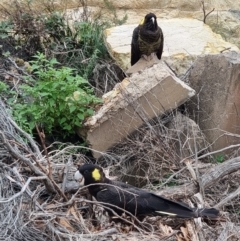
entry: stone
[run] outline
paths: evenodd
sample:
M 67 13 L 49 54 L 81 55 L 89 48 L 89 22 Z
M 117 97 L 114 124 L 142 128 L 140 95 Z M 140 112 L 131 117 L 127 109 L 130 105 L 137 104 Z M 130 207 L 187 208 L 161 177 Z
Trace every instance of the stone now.
M 194 95 L 195 91 L 175 76 L 169 68 L 161 61 L 157 64 L 156 64 L 142 72 L 133 73 L 131 77 L 125 79 L 112 90 L 103 96 L 104 104 L 92 117 L 88 118 L 84 125 L 84 129 L 87 129 L 87 133 L 85 133 L 86 139 L 94 151 L 93 156 L 97 158 L 111 147 L 120 142 L 130 134 L 141 126 L 147 121 L 157 116 L 160 116 L 168 111 L 176 108 Z M 83 135 L 82 131 L 80 129 L 78 134 Z
M 196 94 L 187 105 L 192 118 L 194 119 L 206 136 L 208 142 L 212 144 L 212 148 L 216 151 L 231 145 L 239 144 L 239 140 L 240 128 L 240 83 L 239 79 L 240 73 L 240 53 L 234 52 L 227 53 L 216 55 L 208 55 L 198 58 L 194 64 L 189 76 L 189 85 L 196 90 Z M 220 152 L 223 153 L 230 154 L 233 149 L 229 149 L 228 152 Z
M 200 10 L 202 6 L 200 0 L 178 0 L 168 1 L 150 0 L 152 1 L 146 0 L 132 0 L 112 1 L 108 0 L 116 10 L 125 10 L 125 11 L 129 10 L 134 9 L 135 11 L 143 9 L 156 10 L 158 9 L 172 11 L 170 10 L 192 11 L 192 12 Z M 213 8 L 219 10 L 240 9 L 240 2 L 232 0 L 204 0 L 206 10 L 210 10 Z M 96 6 L 106 9 L 106 5 L 103 0 L 88 0 L 86 5 L 96 7 Z M 75 0 L 68 0 L 67 7 L 70 8 L 79 7 L 79 2 Z M 60 1 L 55 1 L 55 5 L 59 4 L 61 7 Z M 4 1 L 7 2 L 7 0 Z M 65 7 L 66 9 L 66 4 Z
M 209 143 L 208 143 L 204 134 L 201 130 L 198 124 L 187 116 L 179 112 L 175 113 L 173 117 L 169 123 L 167 124 L 168 132 L 169 139 L 171 139 L 175 150 L 181 159 L 188 158 L 195 156 L 195 153 L 201 154 L 205 152 L 205 151 L 209 149 Z
M 184 19 L 158 19 L 158 25 L 162 28 L 164 36 L 164 50 L 162 58 L 167 62 L 178 76 L 184 75 L 196 58 L 198 56 L 205 54 L 217 54 L 227 49 L 238 51 L 240 50 L 234 45 L 223 40 L 219 34 L 215 34 L 208 26 L 201 21 L 186 18 Z M 122 25 L 105 30 L 105 39 L 106 45 L 110 54 L 125 71 L 130 67 L 130 47 L 133 29 L 137 26 L 135 25 Z
M 227 41 L 233 44 L 234 44 L 240 48 L 240 10 L 230 10 L 228 11 L 224 11 L 219 14 L 219 12 L 215 12 L 215 11 L 208 16 L 206 20 L 206 24 L 210 26 L 213 31 L 219 34 Z

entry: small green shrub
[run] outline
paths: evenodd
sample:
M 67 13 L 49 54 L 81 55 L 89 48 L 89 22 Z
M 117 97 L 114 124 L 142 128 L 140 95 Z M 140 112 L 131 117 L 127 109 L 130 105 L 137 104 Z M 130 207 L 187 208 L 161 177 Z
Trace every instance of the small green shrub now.
M 13 26 L 11 22 L 9 21 L 1 21 L 0 24 L 0 37 L 1 39 L 5 39 L 5 38 L 9 37 L 10 33 L 13 29 Z
M 221 163 L 223 163 L 225 158 L 224 159 L 224 155 L 222 154 L 220 154 L 215 157 L 216 162 Z
M 104 43 L 103 35 L 103 31 L 106 27 L 104 23 L 97 22 L 75 22 L 71 28 L 63 19 L 63 16 L 54 14 L 46 18 L 46 26 L 47 31 L 54 40 L 47 48 L 50 50 L 61 64 L 68 66 L 77 70 L 79 75 L 83 76 L 84 78 L 89 79 L 92 75 L 93 70 L 98 62 L 103 59 L 110 59 L 106 47 Z M 59 35 L 55 32 L 57 28 Z M 54 27 L 57 22 L 58 27 Z
M 31 61 L 31 67 L 35 77 L 25 78 L 31 85 L 21 85 L 22 95 L 21 101 L 13 106 L 13 114 L 20 126 L 28 132 L 32 133 L 33 130 L 36 124 L 41 125 L 47 134 L 51 133 L 57 130 L 61 132 L 62 136 L 67 136 L 74 133 L 75 127 L 80 127 L 84 119 L 93 114 L 93 107 L 97 104 L 101 102 L 101 100 L 95 97 L 92 90 L 89 85 L 87 80 L 78 75 L 75 75 L 73 69 L 67 67 L 55 68 L 58 63 L 56 59 L 47 60 L 43 54 L 38 53 L 35 57 L 35 61 Z
M 0 94 L 6 93 L 7 89 L 8 89 L 8 85 L 1 81 L 0 82 Z

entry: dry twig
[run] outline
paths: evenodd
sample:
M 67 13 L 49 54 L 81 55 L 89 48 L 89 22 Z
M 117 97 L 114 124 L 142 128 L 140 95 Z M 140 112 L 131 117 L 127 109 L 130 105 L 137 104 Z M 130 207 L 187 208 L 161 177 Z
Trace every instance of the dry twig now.
M 202 5 L 202 9 L 204 14 L 203 22 L 206 23 L 206 19 L 208 15 L 209 17 L 209 13 L 210 14 L 216 9 L 214 8 L 209 12 L 206 14 L 205 6 L 204 1 L 201 1 Z

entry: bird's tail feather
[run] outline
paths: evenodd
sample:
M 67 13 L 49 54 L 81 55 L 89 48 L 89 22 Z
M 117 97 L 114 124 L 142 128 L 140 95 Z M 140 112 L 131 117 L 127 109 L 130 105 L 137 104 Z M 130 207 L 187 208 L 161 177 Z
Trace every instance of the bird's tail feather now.
M 157 196 L 162 200 L 160 201 L 164 201 L 164 205 L 163 206 L 168 208 L 159 208 L 159 206 L 155 209 L 155 213 L 157 213 L 157 215 L 172 216 L 172 217 L 187 218 L 207 217 L 208 218 L 217 218 L 219 214 L 219 212 L 217 209 L 213 208 L 204 208 L 200 209 L 196 208 L 192 208 L 185 204 L 186 203 L 177 202 L 161 197 Z
M 164 215 L 181 218 L 194 218 L 203 217 L 211 219 L 217 218 L 219 216 L 219 212 L 217 209 L 213 208 L 205 208 L 201 209 L 193 208 L 193 209 L 189 207 L 187 208 L 183 206 L 180 204 L 179 206 L 171 207 L 167 212 L 161 211 L 154 211 L 156 212 L 160 215 Z
M 164 207 L 168 207 L 166 209 L 161 207 L 162 208 L 156 208 L 155 212 L 159 215 L 176 217 L 183 218 L 194 218 L 198 217 L 198 212 L 194 211 L 196 210 L 183 203 L 177 202 L 163 198 L 164 197 L 158 197 L 162 200 L 164 200 Z
M 198 209 L 198 216 L 201 217 L 213 218 L 217 218 L 219 215 L 219 211 L 217 209 L 213 208 L 205 208 L 201 209 Z

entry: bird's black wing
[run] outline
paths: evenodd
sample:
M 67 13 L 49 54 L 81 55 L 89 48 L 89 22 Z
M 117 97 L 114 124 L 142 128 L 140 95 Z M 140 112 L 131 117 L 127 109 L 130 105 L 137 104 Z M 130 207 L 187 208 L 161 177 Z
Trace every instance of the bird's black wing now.
M 158 27 L 158 29 L 160 32 L 160 38 L 161 40 L 160 45 L 158 49 L 156 54 L 159 60 L 160 59 L 161 59 L 162 54 L 163 50 L 164 42 L 164 38 L 163 33 L 160 27 Z
M 138 214 L 142 212 L 145 207 L 144 202 L 145 202 L 144 198 L 147 198 L 146 192 L 142 190 L 121 182 L 111 182 L 113 183 L 109 183 L 102 188 L 102 190 L 97 193 L 95 197 L 99 202 L 103 202 L 111 205 L 104 205 L 112 209 L 117 213 L 120 215 L 122 214 L 124 210 L 125 210 L 137 216 Z
M 124 212 L 117 208 L 118 207 L 127 211 L 137 216 L 152 216 L 165 215 L 170 216 L 181 217 L 186 218 L 195 217 L 194 211 L 186 205 L 169 200 L 142 189 L 137 188 L 127 184 L 119 182 L 112 182 L 111 186 L 107 185 L 102 190 L 97 193 L 96 198 L 98 201 L 110 204 L 112 205 L 105 205 L 113 209 L 116 213 L 120 214 Z M 115 207 L 111 206 L 114 205 Z
M 135 28 L 133 32 L 131 46 L 131 66 L 135 64 L 141 57 L 141 54 L 139 49 L 138 40 L 139 30 L 139 26 Z
M 138 217 L 151 216 L 166 216 L 184 218 L 190 218 L 203 217 L 216 218 L 219 214 L 218 210 L 213 208 L 207 209 L 209 208 L 199 209 L 190 207 L 186 204 L 170 200 L 163 197 L 147 191 L 143 190 L 122 182 L 115 181 L 111 181 L 100 190 L 95 196 L 98 201 L 106 203 L 112 205 L 104 205 L 113 210 L 120 215 L 123 213 L 123 209 L 127 211 Z

